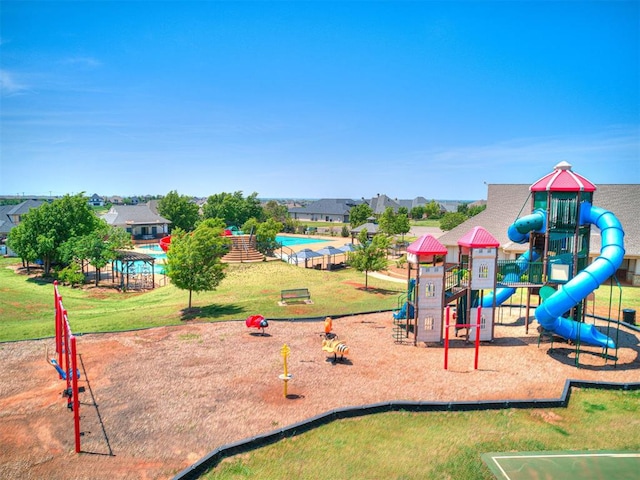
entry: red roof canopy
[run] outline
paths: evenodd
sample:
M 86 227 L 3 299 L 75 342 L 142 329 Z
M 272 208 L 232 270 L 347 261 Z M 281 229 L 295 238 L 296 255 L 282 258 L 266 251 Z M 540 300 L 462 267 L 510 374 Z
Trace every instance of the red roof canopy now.
M 554 171 L 546 175 L 530 186 L 530 191 L 534 192 L 539 191 L 580 191 L 592 192 L 597 189 L 589 180 L 571 171 L 571 165 L 566 162 L 561 162 L 554 167 Z
M 457 241 L 459 246 L 473 248 L 499 247 L 500 243 L 486 230 L 483 227 L 477 226 L 470 231 Z
M 422 236 L 412 243 L 407 248 L 407 252 L 417 255 L 447 255 L 447 248 L 441 244 L 436 238 L 431 235 L 427 234 Z

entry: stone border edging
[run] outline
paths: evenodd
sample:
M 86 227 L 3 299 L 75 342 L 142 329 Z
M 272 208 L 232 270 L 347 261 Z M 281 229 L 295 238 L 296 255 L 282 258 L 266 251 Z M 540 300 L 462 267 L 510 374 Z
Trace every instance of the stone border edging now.
M 466 411 L 496 410 L 510 408 L 563 408 L 568 405 L 572 388 L 588 388 L 614 390 L 640 390 L 640 382 L 635 383 L 616 383 L 576 380 L 568 379 L 565 383 L 561 396 L 556 399 L 545 399 L 485 401 L 435 402 L 409 401 L 395 401 L 378 403 L 334 409 L 282 428 L 235 442 L 223 445 L 214 450 L 197 462 L 178 473 L 172 480 L 189 480 L 198 478 L 225 458 L 259 448 L 286 438 L 295 436 L 335 420 L 350 418 L 379 413 L 398 411 L 423 412 Z

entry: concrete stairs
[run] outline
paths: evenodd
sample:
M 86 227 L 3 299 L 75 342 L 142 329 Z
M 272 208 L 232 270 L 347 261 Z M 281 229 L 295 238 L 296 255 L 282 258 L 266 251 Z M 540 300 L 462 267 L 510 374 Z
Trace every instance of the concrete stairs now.
M 229 252 L 221 258 L 221 262 L 230 263 L 263 262 L 265 259 L 264 255 L 255 249 L 255 236 L 245 235 L 234 235 L 230 237 L 233 243 Z

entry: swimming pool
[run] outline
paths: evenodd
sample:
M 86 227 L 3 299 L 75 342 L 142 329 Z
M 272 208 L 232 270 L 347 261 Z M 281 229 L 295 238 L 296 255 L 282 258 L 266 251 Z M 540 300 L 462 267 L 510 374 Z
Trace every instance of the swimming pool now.
M 282 235 L 277 235 L 275 239 L 278 242 L 287 247 L 303 245 L 307 244 L 324 243 L 329 241 L 324 239 L 319 239 L 304 237 L 294 237 Z
M 160 246 L 159 244 L 152 244 L 148 245 L 143 245 L 139 247 L 141 249 L 146 251 L 144 252 L 150 255 L 154 255 L 155 253 L 160 254 L 164 254 L 164 252 Z
M 130 265 L 129 272 L 130 275 L 151 275 L 151 268 L 149 264 L 145 262 L 141 261 L 135 261 Z M 166 255 L 153 255 L 156 261 L 153 266 L 153 273 L 158 274 L 164 274 L 165 271 L 164 266 L 164 259 L 166 259 Z M 114 262 L 114 268 L 119 272 L 123 273 L 123 264 L 119 261 Z

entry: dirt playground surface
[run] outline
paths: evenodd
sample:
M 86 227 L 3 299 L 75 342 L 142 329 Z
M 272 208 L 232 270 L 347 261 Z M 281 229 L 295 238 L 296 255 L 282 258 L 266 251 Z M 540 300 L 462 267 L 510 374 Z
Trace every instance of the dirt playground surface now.
M 392 337 L 392 314 L 382 313 L 334 319 L 334 332 L 351 347 L 347 361 L 333 365 L 321 348 L 323 326 L 321 322 L 270 322 L 266 337 L 249 330 L 243 322 L 197 323 L 114 334 L 90 334 L 77 337 L 80 362 L 82 453 L 74 453 L 73 415 L 60 395 L 65 386 L 45 357 L 47 349 L 52 357 L 54 339 L 0 344 L 0 479 L 167 479 L 224 444 L 280 428 L 335 408 L 395 400 L 452 401 L 546 398 L 559 398 L 567 378 L 625 383 L 640 381 L 640 334 L 623 326 L 619 330 L 618 366 L 593 353 L 600 350 L 585 346 L 580 355 L 581 368 L 574 367 L 575 349 L 565 343 L 554 343 L 554 352 L 550 354 L 548 340 L 539 346 L 535 322 L 526 334 L 521 312 L 503 309 L 496 327 L 496 340 L 480 345 L 479 370 L 474 370 L 474 348 L 455 338 L 449 356 L 449 371 L 444 371 L 444 348 L 395 344 Z M 283 396 L 281 349 L 285 343 L 290 347 L 289 370 L 293 377 L 288 386 L 289 399 Z

